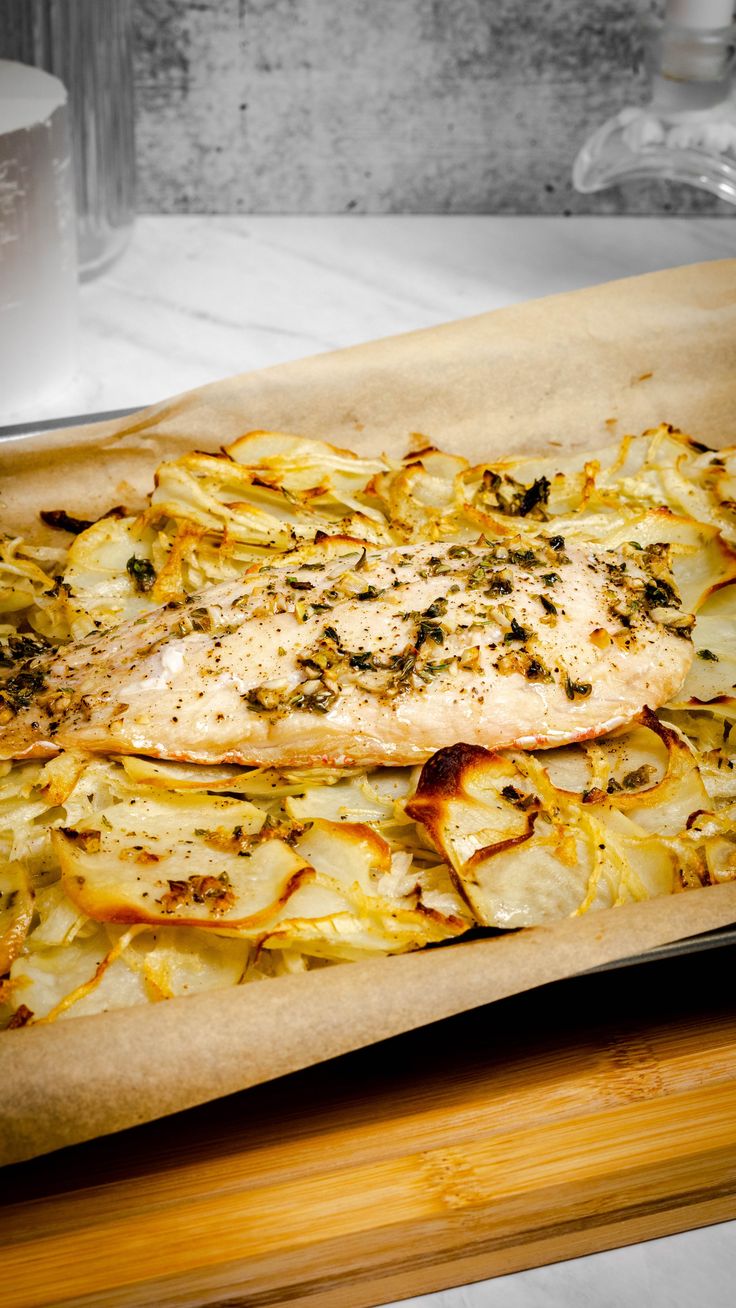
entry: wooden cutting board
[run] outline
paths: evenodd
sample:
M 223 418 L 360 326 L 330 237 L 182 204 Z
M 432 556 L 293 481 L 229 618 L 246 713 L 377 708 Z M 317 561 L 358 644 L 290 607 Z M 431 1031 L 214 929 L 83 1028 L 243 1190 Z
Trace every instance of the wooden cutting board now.
M 53 1304 L 116 1305 L 312 1305 L 357 1308 L 736 1217 L 736 999 L 732 994 L 736 950 L 732 947 L 557 984 L 171 1118 L 4 1170 L 0 1190 L 0 1292 L 3 1308 Z

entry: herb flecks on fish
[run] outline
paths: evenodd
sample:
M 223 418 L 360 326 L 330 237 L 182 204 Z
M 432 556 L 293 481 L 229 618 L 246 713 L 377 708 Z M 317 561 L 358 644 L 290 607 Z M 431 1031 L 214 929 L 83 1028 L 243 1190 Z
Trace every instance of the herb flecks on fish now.
M 126 571 L 132 580 L 136 590 L 140 593 L 146 593 L 152 590 L 155 584 L 157 575 L 153 564 L 148 560 L 133 555 L 127 560 Z

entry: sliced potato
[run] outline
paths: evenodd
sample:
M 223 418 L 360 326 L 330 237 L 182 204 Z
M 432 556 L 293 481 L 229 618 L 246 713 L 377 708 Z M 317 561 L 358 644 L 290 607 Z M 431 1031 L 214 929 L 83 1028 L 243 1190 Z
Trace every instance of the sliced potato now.
M 336 489 L 348 484 L 355 489 L 362 489 L 371 477 L 386 468 L 385 458 L 369 459 L 360 457 L 353 452 L 324 442 L 279 432 L 257 430 L 245 434 L 226 447 L 229 458 L 270 482 L 282 485 L 294 493 L 327 485 Z
M 87 766 L 89 759 L 84 754 L 73 751 L 64 751 L 44 765 L 38 777 L 37 786 L 40 794 L 49 808 L 61 806 L 69 799 Z
M 271 433 L 256 433 L 235 443 L 221 456 L 197 453 L 160 465 L 151 505 L 158 513 L 176 519 L 184 518 L 210 534 L 227 533 L 228 539 L 282 552 L 303 541 L 312 541 L 318 532 L 356 536 L 375 542 L 391 540 L 383 516 L 372 504 L 355 498 L 373 474 L 385 467 L 384 461 L 366 461 L 323 445 L 320 459 L 304 460 L 299 453 L 309 443 L 300 438 Z M 241 461 L 250 456 L 258 460 L 252 465 Z
M 185 927 L 163 928 L 143 932 L 134 938 L 122 956 L 124 965 L 143 979 L 149 997 L 155 1000 L 169 998 L 237 985 L 243 980 L 254 952 L 253 947 L 246 939 L 233 938 Z
M 102 925 L 92 923 L 89 930 L 78 933 L 73 940 L 50 946 L 31 946 L 16 959 L 10 970 L 10 999 L 13 1010 L 28 1009 L 31 1021 L 52 1020 L 69 1014 L 82 1015 L 147 1001 L 148 997 L 140 978 L 119 963 L 119 949 L 114 953 L 108 934 Z
M 615 790 L 608 799 L 611 807 L 633 819 L 640 827 L 654 835 L 669 836 L 685 829 L 694 814 L 710 806 L 710 798 L 698 768 L 698 763 L 691 746 L 682 735 L 659 724 L 658 730 L 668 753 L 667 767 L 662 777 L 638 788 L 622 786 L 621 790 Z
M 33 912 L 33 894 L 27 869 L 20 863 L 0 865 L 0 976 L 4 975 L 9 969 L 13 961 L 22 949 L 30 926 Z
M 386 840 L 364 823 L 337 823 L 317 819 L 311 823 L 304 834 L 295 843 L 294 848 L 307 862 L 329 877 L 338 881 L 349 890 L 356 886 L 365 894 L 373 894 L 377 880 L 391 869 L 391 849 Z
M 387 841 L 363 823 L 337 823 L 318 818 L 295 843 L 295 850 L 310 862 L 317 872 L 313 880 L 303 882 L 279 913 L 278 925 L 263 938 L 265 947 L 297 947 L 323 958 L 353 958 L 365 953 L 396 952 L 418 948 L 466 930 L 470 923 L 465 907 L 449 883 L 417 873 L 411 876 L 411 856 L 404 856 L 399 868 Z
M 23 1011 L 26 1019 L 35 1022 L 96 1013 L 237 984 L 243 979 L 254 951 L 249 942 L 186 928 L 117 927 L 89 921 L 67 900 L 61 886 L 42 893 L 36 908 L 40 919 L 26 951 L 13 962 L 8 985 L 7 1013 Z
M 365 546 L 423 540 L 473 541 L 481 534 L 557 534 L 614 548 L 665 544 L 684 605 L 697 614 L 692 672 L 668 709 L 601 739 L 542 753 L 489 753 L 459 745 L 416 770 L 208 768 L 131 757 L 120 760 L 61 754 L 49 763 L 20 763 L 0 769 L 0 968 L 11 969 L 3 988 L 3 1014 L 32 1010 L 36 1021 L 95 1011 L 446 940 L 476 924 L 515 927 L 736 876 L 736 635 L 736 452 L 709 452 L 665 425 L 597 452 L 504 459 L 473 466 L 418 439 L 403 461 L 361 458 L 332 445 L 278 432 L 251 431 L 219 454 L 194 453 L 162 464 L 151 504 L 139 517 L 105 518 L 78 535 L 67 551 L 37 549 L 17 540 L 0 540 L 0 663 L 8 662 L 18 630 L 34 630 L 56 643 L 118 622 L 226 579 L 285 551 L 302 566 L 354 552 L 357 567 Z
M 415 797 L 406 804 L 406 814 L 425 826 L 437 847 L 456 871 L 460 871 L 469 860 L 490 847 L 516 845 L 528 838 L 532 828 L 529 813 L 539 807 L 539 800 L 515 763 L 508 755 L 493 753 L 476 746 L 456 745 L 435 754 L 422 769 Z
M 0 615 L 15 615 L 27 609 L 56 590 L 56 585 L 53 574 L 64 556 L 64 551 L 31 545 L 19 538 L 0 534 Z
M 708 806 L 717 809 L 736 804 L 736 732 L 732 732 L 732 724 L 723 714 L 723 705 L 719 714 L 708 708 L 678 711 L 668 710 L 665 718 L 689 739 L 696 753 L 698 772 L 709 798 Z M 736 721 L 736 702 L 732 719 Z
M 204 790 L 246 795 L 265 801 L 315 791 L 322 788 L 329 789 L 345 776 L 353 775 L 355 769 L 296 769 L 287 773 L 264 767 L 250 768 L 231 765 L 210 766 L 154 760 L 131 755 L 120 757 L 120 762 L 126 774 L 134 784 L 176 791 Z M 310 816 L 296 811 L 286 806 L 291 817 Z
M 677 857 L 665 838 L 682 830 L 691 816 L 709 803 L 689 745 L 675 732 L 657 725 L 647 731 L 656 748 L 652 765 L 638 765 L 637 788 L 584 787 L 589 780 L 615 777 L 610 759 L 603 775 L 595 761 L 584 776 L 570 766 L 571 751 L 550 766 L 531 755 L 503 755 L 465 746 L 440 751 L 423 769 L 415 798 L 408 803 L 407 812 L 424 824 L 454 870 L 456 883 L 479 922 L 487 926 L 508 927 L 538 924 L 571 913 L 673 891 Z M 552 777 L 566 781 L 565 790 L 554 784 Z M 661 746 L 666 748 L 666 766 L 662 769 Z M 655 785 L 646 784 L 659 772 Z M 643 742 L 635 742 L 641 756 Z
M 684 708 L 691 704 L 705 704 L 722 697 L 732 698 L 736 692 L 736 584 L 732 583 L 714 592 L 707 600 L 698 614 L 692 636 L 695 654 L 689 673 L 681 689 L 671 702 L 673 707 Z
M 548 795 L 552 807 L 563 812 L 566 806 L 560 790 L 589 807 L 604 804 L 634 819 L 643 829 L 666 836 L 685 829 L 691 815 L 709 806 L 709 794 L 699 773 L 698 760 L 688 739 L 645 709 L 640 725 L 621 730 L 601 739 L 541 756 L 538 760 L 517 756 L 517 762 L 544 795 L 544 788 L 539 786 L 539 769 L 543 767 L 558 793 L 556 797 Z
M 508 928 L 545 924 L 563 917 L 617 904 L 671 893 L 674 887 L 675 865 L 673 853 L 654 838 L 633 827 L 630 833 L 615 829 L 609 812 L 604 821 L 587 817 L 578 825 L 556 826 L 543 817 L 536 819 L 533 832 L 520 846 L 485 852 L 462 871 L 463 886 L 478 920 L 489 926 Z
M 180 791 L 222 791 L 245 793 L 245 784 L 248 773 L 253 770 L 230 765 L 209 766 L 154 760 L 133 755 L 121 757 L 120 762 L 126 774 L 133 783 L 165 790 Z
M 269 949 L 297 949 L 312 957 L 336 960 L 350 960 L 370 955 L 398 953 L 418 949 L 462 933 L 471 925 L 467 911 L 453 915 L 415 906 L 342 893 L 338 884 L 322 884 L 322 876 L 317 881 L 300 887 L 281 920 L 262 937 L 262 946 Z
M 111 627 L 150 611 L 157 604 L 152 592 L 156 572 L 152 562 L 155 533 L 133 517 L 102 518 L 76 537 L 70 548 L 63 574 L 65 612 L 71 635 L 76 640 L 102 628 Z M 132 570 L 137 563 L 140 577 L 138 586 Z
M 408 794 L 412 788 L 412 769 L 386 769 L 368 774 L 361 772 L 351 774 L 329 785 L 309 784 L 309 779 L 301 792 L 285 799 L 285 809 L 294 819 L 303 821 L 323 817 L 332 821 L 369 822 L 380 824 L 393 821 L 400 811 L 400 799 Z
M 75 829 L 55 829 L 52 837 L 59 859 L 64 887 L 70 898 L 91 917 L 101 921 L 167 923 L 220 927 L 256 928 L 269 919 L 311 870 L 278 835 L 260 837 L 266 815 L 245 801 L 202 795 L 183 797 L 175 794 L 117 804 Z

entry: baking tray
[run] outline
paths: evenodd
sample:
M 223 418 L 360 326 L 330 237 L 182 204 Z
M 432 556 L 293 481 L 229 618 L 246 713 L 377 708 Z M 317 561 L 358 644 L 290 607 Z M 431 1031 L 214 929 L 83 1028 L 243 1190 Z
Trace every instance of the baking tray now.
M 614 970 L 673 957 L 698 953 L 736 944 L 736 923 L 731 926 L 656 947 L 645 954 L 634 955 L 624 960 L 606 964 L 592 970 L 596 972 Z M 0 426 L 0 440 L 20 440 L 40 433 L 71 427 L 83 426 L 124 417 L 140 411 L 145 405 L 131 407 L 16 424 Z

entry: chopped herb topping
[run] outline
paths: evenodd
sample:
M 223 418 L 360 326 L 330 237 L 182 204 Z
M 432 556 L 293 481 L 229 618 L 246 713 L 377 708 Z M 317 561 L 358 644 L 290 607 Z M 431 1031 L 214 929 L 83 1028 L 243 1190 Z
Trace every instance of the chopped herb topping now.
M 191 609 L 189 613 L 189 620 L 191 624 L 191 630 L 201 632 L 211 632 L 213 627 L 211 615 L 207 608 L 200 606 Z
M 709 649 L 705 648 L 696 651 L 697 657 L 705 661 L 709 661 L 718 662 L 719 660 L 717 655 Z
M 335 649 L 331 644 L 323 644 L 308 654 L 297 657 L 297 663 L 316 675 L 321 676 L 323 672 L 334 666 L 340 659 L 343 651 Z
M 509 631 L 504 636 L 504 643 L 509 643 L 518 641 L 523 642 L 527 640 L 529 634 L 525 628 L 519 624 L 516 618 L 512 617 Z
M 444 630 L 440 624 L 424 619 L 419 620 L 415 642 L 415 647 L 418 651 L 427 640 L 431 640 L 440 645 L 444 643 Z
M 139 558 L 134 555 L 127 560 L 126 569 L 134 584 L 136 590 L 140 593 L 145 593 L 151 590 L 155 583 L 157 575 L 152 563 L 148 560 Z
M 348 662 L 350 667 L 363 671 L 374 671 L 378 670 L 373 653 L 368 651 L 348 654 Z
M 437 597 L 428 608 L 424 610 L 422 616 L 428 618 L 435 618 L 446 615 L 447 610 L 447 600 L 443 597 Z
M 243 698 L 249 711 L 264 713 L 272 713 L 280 717 L 294 710 L 310 712 L 326 713 L 337 698 L 337 694 L 322 682 L 318 683 L 315 689 L 304 689 L 305 684 L 314 686 L 314 682 L 301 684 L 289 692 L 266 686 L 256 687 L 244 694 Z
M 484 594 L 489 597 L 495 597 L 512 593 L 513 589 L 512 581 L 498 574 L 487 577 L 488 584 Z
M 644 595 L 647 602 L 651 607 L 665 607 L 676 606 L 679 602 L 679 598 L 673 586 L 662 579 L 646 581 L 644 588 Z
M 591 683 L 582 682 L 573 680 L 568 674 L 565 679 L 565 691 L 568 699 L 573 700 L 577 697 L 584 698 L 588 697 L 591 693 L 592 689 Z
M 395 672 L 396 686 L 397 690 L 403 689 L 408 685 L 415 668 L 417 659 L 416 650 L 409 648 L 399 655 L 395 655 L 391 656 L 390 661 L 391 668 Z
M 217 875 L 192 875 L 186 880 L 167 880 L 168 890 L 157 901 L 164 913 L 174 913 L 178 908 L 194 905 L 204 905 L 212 916 L 220 916 L 233 907 L 237 900 L 229 876 L 225 871 Z
M 338 697 L 336 692 L 322 684 L 317 690 L 309 692 L 301 692 L 298 687 L 290 696 L 289 703 L 290 708 L 310 712 L 327 713 Z
M 4 704 L 14 712 L 29 706 L 35 697 L 43 690 L 45 683 L 45 675 L 43 670 L 24 665 L 16 675 L 5 681 L 0 689 L 0 703 Z
M 249 690 L 244 696 L 248 709 L 255 712 L 267 712 L 279 709 L 284 704 L 284 694 L 277 689 L 261 686 Z
M 428 569 L 429 575 L 442 575 L 447 574 L 450 570 L 446 566 L 442 558 L 435 556 L 431 556 L 428 562 Z
M 549 499 L 550 483 L 546 477 L 542 476 L 534 481 L 523 493 L 518 510 L 520 516 L 526 516 L 534 509 L 541 505 L 546 505 Z
M 468 589 L 475 589 L 486 583 L 486 568 L 482 563 L 478 563 L 471 571 L 468 575 L 467 582 Z
M 513 565 L 531 567 L 536 566 L 540 563 L 533 550 L 529 548 L 523 549 L 513 549 L 509 550 L 509 562 Z
M 501 475 L 489 467 L 483 472 L 481 485 L 478 494 L 481 500 L 491 500 L 494 508 L 510 516 L 527 516 L 534 512 L 536 517 L 546 518 L 543 508 L 548 502 L 550 487 L 548 479 L 543 476 L 537 479 L 529 486 L 519 482 L 508 474 Z
M 499 656 L 494 665 L 500 674 L 506 676 L 516 673 L 532 681 L 551 681 L 551 675 L 540 660 L 531 655 L 526 649 L 513 649 L 505 652 Z
M 48 647 L 44 637 L 25 634 L 12 634 L 5 640 L 0 641 L 0 667 L 10 667 L 17 663 L 31 658 L 41 653 Z
M 655 773 L 655 769 L 653 765 L 649 764 L 644 764 L 638 768 L 629 772 L 622 777 L 621 786 L 624 790 L 637 790 L 649 785 L 651 779 Z
M 515 806 L 523 811 L 535 806 L 539 803 L 538 797 L 533 794 L 525 794 L 511 784 L 508 784 L 501 789 L 502 796 Z

